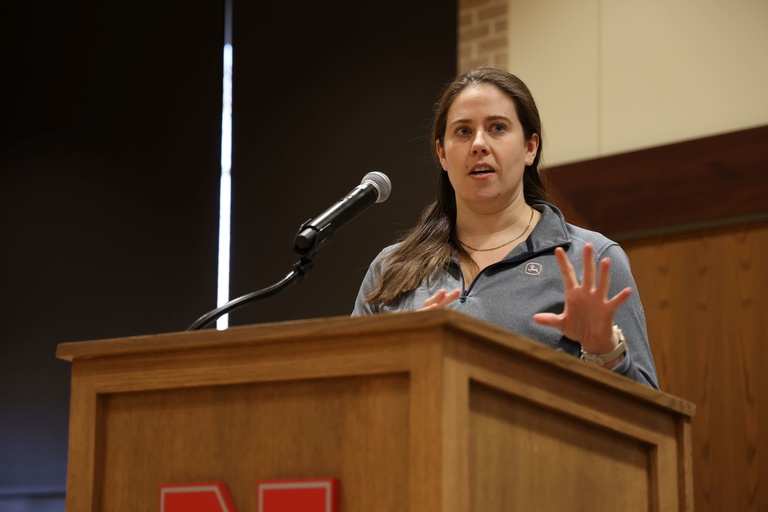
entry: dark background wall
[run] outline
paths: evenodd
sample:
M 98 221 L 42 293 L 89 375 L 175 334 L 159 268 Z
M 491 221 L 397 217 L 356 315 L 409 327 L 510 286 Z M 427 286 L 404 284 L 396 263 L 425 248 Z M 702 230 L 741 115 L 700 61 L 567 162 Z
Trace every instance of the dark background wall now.
M 54 358 L 57 343 L 184 330 L 197 317 L 215 307 L 223 19 L 224 5 L 170 1 L 32 3 L 15 0 L 3 3 L 0 36 L 0 298 L 0 510 L 63 510 L 69 401 L 69 365 Z M 277 296 L 242 308 L 230 316 L 233 325 L 349 314 L 365 269 L 378 250 L 414 221 L 433 191 L 435 172 L 427 157 L 426 124 L 439 85 L 455 74 L 456 10 L 455 2 L 395 0 L 372 5 L 346 0 L 334 3 L 234 2 L 234 106 L 232 298 L 268 286 L 282 278 L 298 258 L 291 250 L 293 237 L 300 224 L 350 191 L 368 170 L 381 170 L 391 178 L 394 192 L 387 202 L 373 206 L 339 232 L 317 256 L 312 273 Z
M 292 251 L 293 238 L 301 223 L 321 212 L 356 186 L 367 171 L 380 170 L 392 180 L 393 191 L 389 201 L 371 207 L 333 236 L 332 242 L 317 254 L 314 269 L 307 278 L 268 301 L 247 306 L 232 315 L 233 324 L 350 314 L 358 287 L 371 258 L 399 232 L 414 222 L 433 192 L 436 173 L 428 158 L 427 125 L 438 87 L 455 72 L 455 5 L 436 2 L 409 2 L 400 0 L 375 4 L 348 1 L 338 4 L 308 3 L 299 16 L 290 8 L 271 1 L 268 7 L 248 3 L 235 9 L 234 148 L 233 297 L 270 285 L 282 278 L 298 258 Z

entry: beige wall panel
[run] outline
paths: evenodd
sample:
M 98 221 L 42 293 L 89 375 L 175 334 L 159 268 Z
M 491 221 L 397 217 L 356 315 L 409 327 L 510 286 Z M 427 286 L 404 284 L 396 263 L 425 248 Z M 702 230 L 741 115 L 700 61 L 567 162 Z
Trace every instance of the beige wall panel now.
M 595 156 L 599 152 L 598 101 L 599 94 L 597 49 L 598 45 L 598 0 L 572 0 L 568 1 L 550 0 L 510 0 L 508 12 L 509 40 L 509 59 L 508 70 L 526 82 L 536 99 L 542 119 L 545 143 L 543 156 L 546 163 L 553 164 L 567 160 L 579 160 Z
M 768 2 L 761 0 L 643 0 L 607 0 L 602 2 L 602 120 L 602 155 L 616 153 L 764 125 L 768 122 Z
M 762 0 L 571 0 L 508 0 L 509 54 L 508 70 L 520 76 L 531 88 L 542 114 L 546 144 L 544 156 L 550 166 L 760 126 L 768 123 L 768 1 Z

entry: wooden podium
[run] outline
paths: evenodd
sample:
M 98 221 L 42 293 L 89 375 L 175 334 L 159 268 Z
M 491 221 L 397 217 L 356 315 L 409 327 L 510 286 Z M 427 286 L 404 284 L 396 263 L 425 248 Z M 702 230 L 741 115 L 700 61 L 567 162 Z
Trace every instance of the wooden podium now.
M 640 511 L 692 510 L 691 420 L 694 405 L 451 310 L 377 315 L 359 318 L 340 317 L 118 339 L 59 344 L 56 356 L 73 363 L 67 499 L 67 511 L 157 511 L 160 484 L 222 481 L 227 485 L 239 512 L 256 511 L 256 482 L 264 479 L 337 478 L 340 482 L 340 512 Z

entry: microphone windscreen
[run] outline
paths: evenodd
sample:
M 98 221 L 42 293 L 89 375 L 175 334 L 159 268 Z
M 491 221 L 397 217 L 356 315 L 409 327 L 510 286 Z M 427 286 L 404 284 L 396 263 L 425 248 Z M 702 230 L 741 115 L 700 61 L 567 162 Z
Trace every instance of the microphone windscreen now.
M 378 196 L 376 203 L 384 202 L 389 196 L 391 191 L 391 183 L 388 177 L 384 173 L 377 171 L 371 171 L 365 175 L 360 184 L 370 183 L 378 190 Z

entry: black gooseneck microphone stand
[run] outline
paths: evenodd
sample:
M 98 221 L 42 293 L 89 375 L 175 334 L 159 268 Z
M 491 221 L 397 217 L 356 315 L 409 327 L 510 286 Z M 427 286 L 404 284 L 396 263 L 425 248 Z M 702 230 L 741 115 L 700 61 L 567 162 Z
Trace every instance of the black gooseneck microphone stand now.
M 390 194 L 391 184 L 387 176 L 376 170 L 365 175 L 360 185 L 318 217 L 307 221 L 301 226 L 294 240 L 294 251 L 301 255 L 301 259 L 293 265 L 292 269 L 281 281 L 267 288 L 241 296 L 203 315 L 189 327 L 188 331 L 198 330 L 227 313 L 247 303 L 274 295 L 294 282 L 303 279 L 313 268 L 313 257 L 316 251 L 329 242 L 333 232 L 345 224 L 373 203 L 383 202 Z
M 279 282 L 269 287 L 242 296 L 232 300 L 220 307 L 205 314 L 195 321 L 186 331 L 199 330 L 220 317 L 247 303 L 272 296 L 276 294 L 294 282 L 302 280 L 313 268 L 312 255 L 302 258 L 294 264 L 292 270 Z

